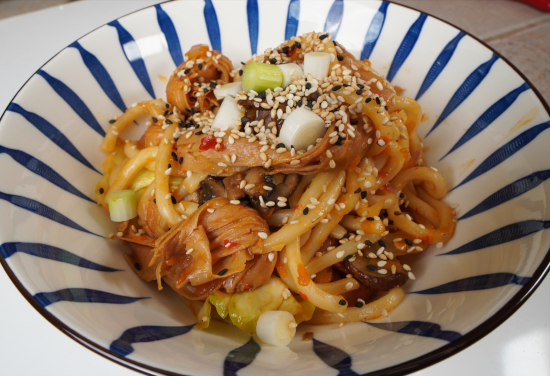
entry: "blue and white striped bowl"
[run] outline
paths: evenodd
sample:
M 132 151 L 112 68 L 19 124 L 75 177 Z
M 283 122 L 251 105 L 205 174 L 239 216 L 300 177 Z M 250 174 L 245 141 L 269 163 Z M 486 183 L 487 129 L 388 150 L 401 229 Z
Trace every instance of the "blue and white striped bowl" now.
M 447 357 L 484 336 L 513 313 L 541 281 L 550 263 L 549 209 L 546 205 L 550 173 L 550 120 L 548 107 L 533 87 L 499 55 L 469 35 L 437 19 L 399 5 L 377 1 L 245 1 L 199 0 L 167 3 L 139 11 L 97 29 L 64 49 L 29 79 L 0 120 L 0 175 L 4 177 L 0 182 L 0 262 L 22 293 L 48 320 L 82 344 L 122 364 L 153 374 L 223 375 L 295 375 L 309 373 L 320 375 L 401 374 L 420 369 Z M 251 55 L 294 35 L 314 30 L 328 30 L 357 57 L 371 59 L 375 69 L 419 101 L 426 115 L 419 132 L 428 150 L 426 158 L 443 173 L 452 188 L 446 202 L 460 204 L 456 236 L 442 249 L 431 249 L 413 264 L 417 280 L 405 286 L 408 293 L 403 303 L 387 318 L 344 326 L 302 327 L 288 348 L 261 347 L 253 338 L 225 324 L 214 323 L 208 331 L 193 330 L 195 319 L 169 288 L 158 293 L 154 284 L 143 283 L 123 260 L 124 245 L 104 238 L 114 229 L 106 214 L 92 199 L 104 155 L 98 149 L 109 120 L 135 102 L 164 96 L 165 80 L 182 60 L 183 53 L 196 43 L 206 43 L 230 57 L 237 66 Z M 301 341 L 305 331 L 313 331 L 314 341 Z M 144 125 L 135 126 L 136 133 L 142 132 Z

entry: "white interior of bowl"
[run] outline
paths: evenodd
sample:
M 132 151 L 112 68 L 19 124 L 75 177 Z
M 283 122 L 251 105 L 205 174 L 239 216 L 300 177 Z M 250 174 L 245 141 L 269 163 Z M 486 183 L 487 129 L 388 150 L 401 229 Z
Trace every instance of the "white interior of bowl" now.
M 53 169 L 73 187 L 91 199 L 98 178 L 104 156 L 98 148 L 103 137 L 86 123 L 62 96 L 56 92 L 66 86 L 84 103 L 103 130 L 121 110 L 100 85 L 109 81 L 104 75 L 98 81 L 98 62 L 108 73 L 126 106 L 152 98 L 127 60 L 143 61 L 156 97 L 163 97 L 167 78 L 176 67 L 158 17 L 168 16 L 174 26 L 183 53 L 197 43 L 211 44 L 212 16 L 211 1 L 181 1 L 149 8 L 118 20 L 134 39 L 122 48 L 116 27 L 106 25 L 78 40 L 79 46 L 68 47 L 41 69 L 54 79 L 49 82 L 40 74 L 33 76 L 13 101 L 0 122 L 0 171 L 11 178 L 0 180 L 1 241 L 4 258 L 24 288 L 32 295 L 67 289 L 91 289 L 128 298 L 148 298 L 120 304 L 79 303 L 61 300 L 45 308 L 74 332 L 106 350 L 128 329 L 142 326 L 181 327 L 193 325 L 196 320 L 172 290 L 157 291 L 155 284 L 146 284 L 132 272 L 123 257 L 124 245 L 103 238 L 115 228 L 102 208 L 52 183 L 51 179 L 30 172 L 38 166 L 36 161 L 16 162 L 25 153 Z M 548 183 L 543 173 L 538 185 L 516 197 L 458 222 L 456 236 L 441 249 L 432 248 L 410 262 L 417 278 L 406 285 L 406 292 L 420 292 L 460 280 L 489 276 L 445 293 L 410 293 L 391 316 L 374 321 L 389 330 L 363 323 L 334 326 L 301 326 L 294 341 L 286 349 L 262 345 L 258 354 L 248 335 L 220 322 L 205 331 L 192 330 L 161 340 L 133 344 L 125 358 L 155 368 L 189 375 L 216 375 L 227 369 L 239 369 L 239 375 L 292 375 L 307 372 L 323 375 L 365 373 L 393 366 L 433 351 L 468 333 L 497 313 L 535 273 L 550 248 L 550 238 L 546 230 Z M 426 159 L 443 174 L 452 188 L 458 185 L 494 153 L 507 144 L 537 135 L 499 164 L 450 192 L 445 201 L 459 204 L 459 217 L 499 190 L 520 179 L 549 169 L 550 161 L 548 113 L 532 89 L 523 90 L 489 126 L 452 153 L 445 155 L 480 117 L 498 101 L 525 81 L 498 56 L 475 89 L 427 136 L 459 87 L 493 57 L 494 53 L 469 36 L 463 36 L 444 69 L 418 101 L 426 114 L 418 132 L 427 148 Z M 327 27 L 346 48 L 359 58 L 373 23 L 385 13 L 383 27 L 370 56 L 374 69 L 386 76 L 405 40 L 410 40 L 421 13 L 391 3 L 386 9 L 379 1 L 294 1 L 289 2 L 259 1 L 258 52 L 284 41 L 289 9 L 299 6 L 298 34 Z M 391 82 L 405 89 L 404 95 L 415 98 L 435 60 L 460 31 L 430 16 L 421 24 L 419 37 Z M 253 53 L 249 36 L 247 1 L 213 1 L 221 38 L 221 50 L 237 67 Z M 100 265 L 120 270 L 107 272 L 19 252 L 7 255 L 17 242 L 43 244 L 61 249 Z M 516 230 L 495 234 L 492 239 L 524 231 L 523 236 L 471 252 L 442 256 L 491 232 L 517 223 Z M 47 218 L 51 211 L 47 206 L 89 232 L 78 230 Z M 254 353 L 255 357 L 227 357 L 232 351 L 243 346 L 242 353 Z M 301 341 L 303 332 L 313 331 L 315 341 Z M 49 130 L 47 122 L 67 138 L 66 142 Z M 143 124 L 134 126 L 134 133 L 143 132 Z M 72 143 L 79 156 L 65 146 Z M 82 56 L 86 56 L 93 69 L 86 65 Z M 508 272 L 509 280 L 498 278 Z M 329 360 L 324 351 L 334 354 Z

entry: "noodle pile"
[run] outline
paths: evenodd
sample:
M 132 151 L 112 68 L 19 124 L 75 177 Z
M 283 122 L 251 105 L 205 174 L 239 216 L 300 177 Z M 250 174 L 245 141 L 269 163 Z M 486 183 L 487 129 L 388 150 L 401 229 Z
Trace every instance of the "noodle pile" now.
M 103 165 L 104 174 L 96 188 L 96 201 L 108 210 L 107 197 L 114 192 L 134 187 L 138 198 L 136 218 L 119 224 L 118 232 L 110 237 L 124 241 L 133 249 L 126 257 L 137 274 L 146 281 L 157 281 L 160 290 L 163 282 L 187 300 L 205 302 L 203 306 L 191 304 L 201 321 L 210 297 L 225 298 L 257 290 L 272 278 L 279 278 L 288 288 L 281 289 L 284 299 L 314 305 L 309 315 L 305 315 L 306 305 L 295 304 L 296 315 L 303 313 L 302 320 L 312 324 L 341 323 L 371 319 L 385 315 L 399 304 L 404 295 L 402 287 L 409 279 L 416 279 L 409 266 L 400 261 L 401 256 L 422 253 L 431 243 L 440 245 L 452 237 L 456 220 L 452 209 L 441 201 L 448 189 L 441 174 L 425 164 L 421 141 L 416 132 L 422 115 L 420 107 L 414 100 L 400 96 L 389 82 L 373 71 L 368 60 L 358 61 L 326 33 L 309 33 L 267 50 L 249 61 L 277 64 L 292 62 L 302 64 L 306 53 L 314 51 L 330 53 L 331 59 L 328 78 L 296 77 L 289 86 L 260 93 L 238 93 L 235 98 L 243 115 L 242 120 L 218 130 L 211 129 L 222 100 L 215 97 L 214 89 L 228 83 L 241 80 L 242 69 L 234 69 L 229 59 L 204 45 L 194 46 L 185 56 L 185 60 L 170 77 L 166 91 L 167 103 L 160 99 L 138 103 L 116 119 L 109 128 L 101 147 L 108 155 Z M 297 108 L 309 109 L 325 121 L 326 134 L 304 150 L 297 150 L 280 143 L 278 136 L 285 118 Z M 121 133 L 141 116 L 147 116 L 147 129 L 139 140 L 122 139 Z M 145 184 L 142 177 L 146 175 L 151 178 Z

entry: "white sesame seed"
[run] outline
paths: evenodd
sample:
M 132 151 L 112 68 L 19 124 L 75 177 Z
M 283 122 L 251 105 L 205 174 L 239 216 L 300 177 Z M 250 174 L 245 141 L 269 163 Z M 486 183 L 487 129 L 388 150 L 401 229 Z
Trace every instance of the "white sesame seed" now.
M 409 271 L 411 271 L 411 269 L 409 265 L 407 264 L 403 264 L 402 266 L 404 270 Z
M 194 248 L 190 248 L 190 249 L 186 251 L 186 255 L 188 255 L 193 252 Z
M 348 291 L 352 289 L 353 287 L 353 283 L 351 282 L 347 282 L 349 283 L 346 283 L 345 287 L 346 291 Z
M 377 266 L 382 267 L 386 265 L 387 261 L 379 261 L 377 264 Z
M 292 224 L 296 224 L 300 221 L 296 220 L 293 220 L 288 223 L 292 225 Z
M 240 204 L 240 201 L 238 200 L 231 200 L 230 203 L 236 205 Z
M 436 245 L 437 248 L 442 248 L 443 246 L 443 242 L 438 242 Z
M 332 205 L 334 204 L 336 200 L 333 198 L 332 198 L 328 200 L 327 203 L 328 205 Z
M 273 252 L 270 252 L 268 255 L 268 259 L 271 263 L 273 261 L 275 256 Z
M 408 275 L 409 279 L 414 280 L 416 279 L 415 275 L 411 272 L 408 272 Z
M 342 250 L 342 251 L 337 252 L 336 257 L 338 258 L 342 258 L 344 256 L 345 252 L 345 251 Z
M 258 236 L 263 239 L 267 239 L 268 236 L 267 233 L 263 232 L 258 232 Z
M 172 170 L 172 168 L 167 168 L 169 169 L 165 170 L 165 175 L 170 175 Z
M 384 275 L 388 273 L 389 272 L 385 269 L 380 269 L 379 268 L 378 273 Z

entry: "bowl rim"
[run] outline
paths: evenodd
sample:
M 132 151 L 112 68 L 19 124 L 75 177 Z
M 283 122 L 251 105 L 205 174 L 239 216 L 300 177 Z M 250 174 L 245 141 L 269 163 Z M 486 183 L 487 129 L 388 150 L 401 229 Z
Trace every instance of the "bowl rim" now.
M 498 311 L 457 340 L 456 340 L 420 356 L 396 365 L 367 373 L 360 376 L 396 376 L 408 374 L 427 368 L 448 358 L 469 347 L 490 333 L 512 316 L 525 302 L 541 284 L 550 271 L 550 248 L 529 281 L 518 290 Z M 8 265 L 6 260 L 0 254 L 0 263 L 11 281 L 31 306 L 51 324 L 74 341 L 95 353 L 113 362 L 129 369 L 146 375 L 185 376 L 192 376 L 161 369 L 123 357 L 96 343 L 69 327 L 37 302 Z M 478 37 L 448 21 L 410 6 L 398 3 L 394 0 L 379 0 L 418 12 L 440 21 L 464 33 L 494 53 L 518 74 L 530 87 L 546 111 L 550 116 L 550 106 L 540 92 L 522 72 L 504 56 Z M 25 82 L 17 91 L 9 102 L 8 107 L 39 71 L 68 47 L 66 46 L 41 65 Z M 113 20 L 117 20 L 153 7 L 159 5 L 174 2 L 178 0 L 166 0 L 155 4 L 143 7 L 128 13 Z M 101 28 L 107 24 L 107 22 L 80 36 L 77 41 Z M 0 124 L 7 111 L 7 106 L 0 118 Z

